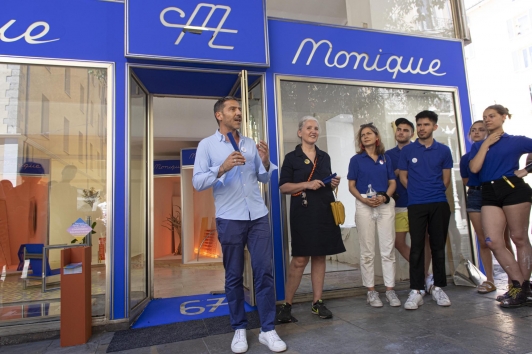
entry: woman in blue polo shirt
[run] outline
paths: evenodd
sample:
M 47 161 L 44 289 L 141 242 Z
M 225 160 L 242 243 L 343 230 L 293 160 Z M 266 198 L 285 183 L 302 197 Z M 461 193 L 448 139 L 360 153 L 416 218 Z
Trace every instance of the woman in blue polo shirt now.
M 510 117 L 508 109 L 500 105 L 491 105 L 483 112 L 483 119 L 489 132 L 487 139 L 472 146 L 469 165 L 471 172 L 479 174 L 479 178 L 482 185 L 482 202 L 481 217 L 486 243 L 512 282 L 512 287 L 501 301 L 501 307 L 519 307 L 527 303 L 527 295 L 532 297 L 530 285 L 532 249 L 528 236 L 529 217 L 532 199 L 532 189 L 523 179 L 515 175 L 519 167 L 519 159 L 523 154 L 532 152 L 532 139 L 522 136 L 514 136 L 504 133 L 503 126 L 504 121 Z M 505 226 L 507 222 L 511 233 L 511 238 L 517 249 L 517 263 L 514 257 L 506 248 L 503 235 Z M 532 171 L 529 165 L 526 171 Z
M 460 172 L 463 182 L 468 188 L 466 210 L 473 225 L 474 230 L 476 234 L 480 248 L 479 252 L 484 268 L 487 280 L 477 287 L 478 293 L 485 294 L 497 290 L 494 281 L 493 264 L 492 259 L 493 255 L 485 241 L 485 236 L 482 227 L 481 221 L 482 191 L 481 184 L 478 174 L 471 173 L 469 168 L 470 154 L 468 151 L 460 160 Z M 482 120 L 478 120 L 473 123 L 469 131 L 469 140 L 473 143 L 480 142 L 487 138 L 487 130 Z M 513 255 L 513 250 L 511 246 L 511 241 L 506 229 L 504 235 L 506 247 Z
M 394 291 L 395 281 L 395 251 L 394 247 L 395 241 L 395 201 L 391 198 L 396 188 L 396 183 L 391 160 L 385 153 L 385 149 L 378 130 L 373 124 L 362 124 L 356 136 L 357 154 L 351 158 L 348 171 L 349 189 L 351 193 L 356 199 L 355 221 L 357 228 L 361 252 L 360 260 L 363 285 L 368 288 L 367 303 L 374 307 L 382 307 L 383 305 L 374 287 L 374 266 L 376 230 L 378 230 L 379 247 L 381 255 L 384 282 L 386 287 L 386 298 L 391 306 L 401 306 L 401 303 Z M 377 193 L 376 197 L 368 198 L 366 193 L 370 185 Z

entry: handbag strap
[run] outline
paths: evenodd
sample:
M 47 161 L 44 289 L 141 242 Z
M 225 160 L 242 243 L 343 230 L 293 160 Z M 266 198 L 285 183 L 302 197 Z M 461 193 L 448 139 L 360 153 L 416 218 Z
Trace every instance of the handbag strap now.
M 335 200 L 339 199 L 337 197 L 338 190 L 338 187 L 336 187 L 333 191 L 335 198 Z
M 314 172 L 317 165 L 317 160 L 318 158 L 317 153 L 314 162 L 314 164 L 311 172 L 308 178 L 307 182 L 311 180 L 312 177 Z M 292 196 L 298 196 L 302 194 L 302 191 L 292 194 Z

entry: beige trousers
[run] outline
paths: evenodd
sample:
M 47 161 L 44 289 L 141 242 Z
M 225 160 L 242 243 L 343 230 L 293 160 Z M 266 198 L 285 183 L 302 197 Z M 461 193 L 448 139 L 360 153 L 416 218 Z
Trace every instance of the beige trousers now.
M 378 233 L 379 247 L 381 256 L 384 282 L 386 287 L 395 287 L 395 274 L 396 270 L 395 257 L 395 202 L 392 198 L 388 204 L 383 204 L 376 208 L 380 215 L 376 221 L 372 219 L 373 208 L 369 207 L 356 199 L 356 206 L 355 219 L 360 246 L 360 262 L 363 284 L 366 287 L 374 287 L 374 269 L 375 247 L 376 239 Z

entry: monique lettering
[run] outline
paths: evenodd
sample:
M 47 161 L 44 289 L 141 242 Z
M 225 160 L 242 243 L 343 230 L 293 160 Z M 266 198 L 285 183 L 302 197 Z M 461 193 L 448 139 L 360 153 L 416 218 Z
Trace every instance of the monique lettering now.
M 422 71 L 423 61 L 423 57 L 416 60 L 413 56 L 409 60 L 401 56 L 391 55 L 385 62 L 378 53 L 373 60 L 368 53 L 364 53 L 340 51 L 332 57 L 333 46 L 331 42 L 327 40 L 323 40 L 316 42 L 310 38 L 306 38 L 301 43 L 293 59 L 292 64 L 296 64 L 303 49 L 306 43 L 310 43 L 312 48 L 305 65 L 310 64 L 318 47 L 324 44 L 329 46 L 329 48 L 324 59 L 324 64 L 329 67 L 345 68 L 351 63 L 355 71 L 360 66 L 367 71 L 387 71 L 393 74 L 394 80 L 400 72 L 406 74 L 418 74 L 423 75 L 430 74 L 436 76 L 442 76 L 447 74 L 444 72 L 437 72 L 440 67 L 441 63 L 440 59 L 435 59 Z
M 43 21 L 39 21 L 32 24 L 27 27 L 26 31 L 18 36 L 14 37 L 6 37 L 6 31 L 17 21 L 13 19 L 4 24 L 0 29 L 0 41 L 5 42 L 15 42 L 23 38 L 29 44 L 41 44 L 53 42 L 59 40 L 59 38 L 48 40 L 36 40 L 43 37 L 48 33 L 50 29 L 50 25 Z M 33 34 L 33 32 L 39 28 L 42 30 L 38 33 Z

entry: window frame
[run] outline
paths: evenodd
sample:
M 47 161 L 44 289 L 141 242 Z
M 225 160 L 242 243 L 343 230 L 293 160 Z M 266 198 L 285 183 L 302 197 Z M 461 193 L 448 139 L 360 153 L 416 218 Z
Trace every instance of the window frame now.
M 95 61 L 65 60 L 40 58 L 28 58 L 0 55 L 0 63 L 7 64 L 37 66 L 48 66 L 52 68 L 56 67 L 65 69 L 76 68 L 94 68 L 105 69 L 107 73 L 107 91 L 105 97 L 106 115 L 112 119 L 107 119 L 105 130 L 105 136 L 107 140 L 106 156 L 106 172 L 105 176 L 106 181 L 107 209 L 107 216 L 106 235 L 108 242 L 106 242 L 106 254 L 109 258 L 106 268 L 105 313 L 104 317 L 94 317 L 92 321 L 113 320 L 113 305 L 112 301 L 114 290 L 114 286 L 112 281 L 114 268 L 112 258 L 114 250 L 113 242 L 114 238 L 114 188 L 113 171 L 115 151 L 114 142 L 114 127 L 113 122 L 116 116 L 115 112 L 116 66 L 115 62 Z M 14 325 L 21 325 L 19 330 L 15 331 L 18 334 L 27 334 L 27 326 L 33 323 L 43 330 L 59 330 L 59 318 L 51 320 L 48 316 L 38 320 L 32 319 L 30 321 L 27 319 L 5 321 L 5 324 Z M 70 93 L 65 92 L 70 98 Z M 35 147 L 31 146 L 32 151 Z
M 283 161 L 286 153 L 284 146 L 283 119 L 281 82 L 285 81 L 309 83 L 339 85 L 392 89 L 415 90 L 433 91 L 440 92 L 451 93 L 454 101 L 454 107 L 457 123 L 457 138 L 461 156 L 467 151 L 466 147 L 459 93 L 457 87 L 410 84 L 383 82 L 377 82 L 343 79 L 338 79 L 307 77 L 279 74 L 274 74 L 275 108 L 277 115 L 276 124 L 279 128 L 276 133 L 278 166 L 282 166 Z M 286 265 L 290 263 L 288 231 L 289 224 L 286 200 L 279 190 L 281 231 L 283 232 L 283 259 Z M 469 235 L 469 241 L 473 263 L 478 265 L 478 251 L 474 232 L 472 232 L 472 226 L 469 220 L 467 224 Z M 288 267 L 285 267 L 285 277 L 288 277 Z M 460 163 L 458 161 L 453 161 L 454 166 Z M 464 187 L 464 197 L 466 192 Z M 296 298 L 301 295 L 296 294 Z

